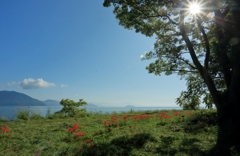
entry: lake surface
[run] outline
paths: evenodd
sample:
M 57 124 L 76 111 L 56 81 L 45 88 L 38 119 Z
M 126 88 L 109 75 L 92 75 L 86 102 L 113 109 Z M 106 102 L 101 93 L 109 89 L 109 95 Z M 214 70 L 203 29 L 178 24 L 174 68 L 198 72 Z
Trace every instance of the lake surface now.
M 54 113 L 62 109 L 64 107 L 60 106 L 21 106 L 23 107 L 15 106 L 1 106 L 0 109 L 0 119 L 3 118 L 9 120 L 15 120 L 16 118 L 16 114 L 20 111 L 28 110 L 31 112 L 33 112 L 39 114 L 44 117 L 46 116 L 48 110 L 50 110 L 51 113 Z M 94 112 L 103 113 L 103 114 L 116 112 L 118 113 L 123 112 L 127 112 L 131 110 L 136 111 L 143 111 L 152 110 L 150 111 L 157 110 L 180 110 L 183 108 L 179 107 L 87 107 L 87 112 Z

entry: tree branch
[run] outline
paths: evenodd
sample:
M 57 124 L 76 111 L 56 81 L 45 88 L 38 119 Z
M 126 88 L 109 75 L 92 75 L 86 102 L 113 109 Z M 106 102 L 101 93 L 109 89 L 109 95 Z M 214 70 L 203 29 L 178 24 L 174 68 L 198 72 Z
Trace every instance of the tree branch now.
M 180 11 L 180 20 L 179 27 L 182 34 L 182 36 L 187 45 L 187 47 L 190 53 L 191 59 L 192 57 L 193 62 L 200 73 L 200 75 L 203 75 L 203 68 L 198 59 L 193 48 L 193 46 L 188 37 L 186 32 L 184 28 L 184 20 L 185 16 L 184 18 L 185 11 Z
M 219 47 L 217 53 L 217 54 L 220 59 L 220 66 L 223 68 L 222 71 L 224 75 L 224 79 L 227 86 L 228 89 L 231 83 L 231 73 L 229 63 L 229 59 L 227 55 L 227 47 L 226 42 L 227 42 L 224 36 L 223 31 L 223 25 L 221 24 L 224 20 L 222 14 L 219 10 L 215 10 L 217 11 L 214 11 L 215 15 L 214 23 L 216 24 L 217 28 L 217 35 Z
M 219 107 L 219 105 L 221 101 L 219 94 L 213 81 L 209 74 L 204 69 L 200 63 L 193 48 L 193 46 L 188 37 L 184 28 L 184 21 L 185 15 L 184 17 L 185 11 L 181 10 L 180 13 L 180 19 L 179 28 L 182 34 L 182 36 L 184 40 L 186 43 L 188 49 L 190 53 L 190 55 L 201 76 L 205 82 L 214 100 L 216 107 Z
M 160 15 L 155 9 L 151 8 L 159 17 L 164 17 L 168 18 L 169 21 L 173 24 L 177 25 L 180 24 L 175 22 L 167 15 Z
M 204 62 L 204 66 L 208 73 L 208 65 L 210 53 L 210 49 L 209 42 L 208 38 L 199 20 L 200 19 L 197 19 L 197 23 L 200 30 L 203 35 L 203 36 L 205 43 L 206 49 L 206 53 Z
M 230 9 L 230 5 L 228 4 L 225 11 L 222 13 L 223 18 L 224 17 L 229 13 Z
M 186 60 L 184 58 L 178 57 L 176 57 L 180 60 L 181 60 L 188 65 L 193 69 L 198 69 L 196 67 L 191 64 Z
M 151 9 L 157 14 L 155 15 L 148 15 L 144 13 L 144 11 L 136 7 L 132 6 L 130 6 L 137 10 L 141 12 L 144 16 L 152 18 L 155 17 L 159 17 L 163 18 L 164 17 L 168 18 L 168 20 L 172 23 L 176 25 L 177 25 L 179 24 L 175 22 L 167 15 L 160 15 L 157 11 L 152 8 Z M 149 10 L 148 12 L 150 12 Z
M 185 72 L 194 73 L 198 73 L 198 71 L 188 70 L 160 70 L 164 72 L 170 72 L 168 71 L 175 72 Z

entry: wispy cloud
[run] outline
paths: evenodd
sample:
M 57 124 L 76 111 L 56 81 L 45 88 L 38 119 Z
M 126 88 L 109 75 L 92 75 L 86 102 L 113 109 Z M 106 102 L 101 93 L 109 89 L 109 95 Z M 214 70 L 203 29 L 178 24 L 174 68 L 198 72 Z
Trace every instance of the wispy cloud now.
M 69 86 L 67 85 L 61 84 L 62 89 L 63 88 Z
M 17 86 L 19 84 L 16 82 L 10 82 L 9 81 L 8 86 Z
M 33 89 L 42 88 L 46 88 L 55 86 L 55 84 L 53 83 L 48 82 L 43 80 L 42 78 L 36 79 L 37 80 L 30 78 L 26 78 L 28 79 L 25 79 L 21 82 L 11 82 L 7 84 L 10 86 L 18 86 L 22 88 L 23 89 Z

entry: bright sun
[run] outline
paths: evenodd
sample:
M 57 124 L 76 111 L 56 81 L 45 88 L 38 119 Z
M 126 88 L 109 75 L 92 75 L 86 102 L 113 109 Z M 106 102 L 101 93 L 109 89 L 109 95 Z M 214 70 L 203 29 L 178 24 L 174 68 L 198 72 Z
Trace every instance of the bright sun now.
M 196 14 L 200 12 L 200 5 L 195 3 L 196 4 L 191 4 L 189 7 L 190 11 L 192 14 Z

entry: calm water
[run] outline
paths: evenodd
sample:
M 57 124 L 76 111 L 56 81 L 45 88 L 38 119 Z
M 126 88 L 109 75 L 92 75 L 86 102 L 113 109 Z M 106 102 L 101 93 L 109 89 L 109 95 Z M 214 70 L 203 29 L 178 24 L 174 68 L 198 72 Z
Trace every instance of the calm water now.
M 9 120 L 13 120 L 17 117 L 14 115 L 20 111 L 29 110 L 42 115 L 44 118 L 46 115 L 48 110 L 50 110 L 51 113 L 54 113 L 62 109 L 62 106 L 33 106 L 29 107 L 9 106 L 1 106 L 0 109 L 0 118 L 8 119 Z M 131 110 L 136 111 L 156 110 L 174 110 L 174 109 L 178 110 L 183 109 L 180 107 L 87 107 L 87 112 L 97 112 L 105 114 L 105 113 L 122 112 L 126 112 Z

